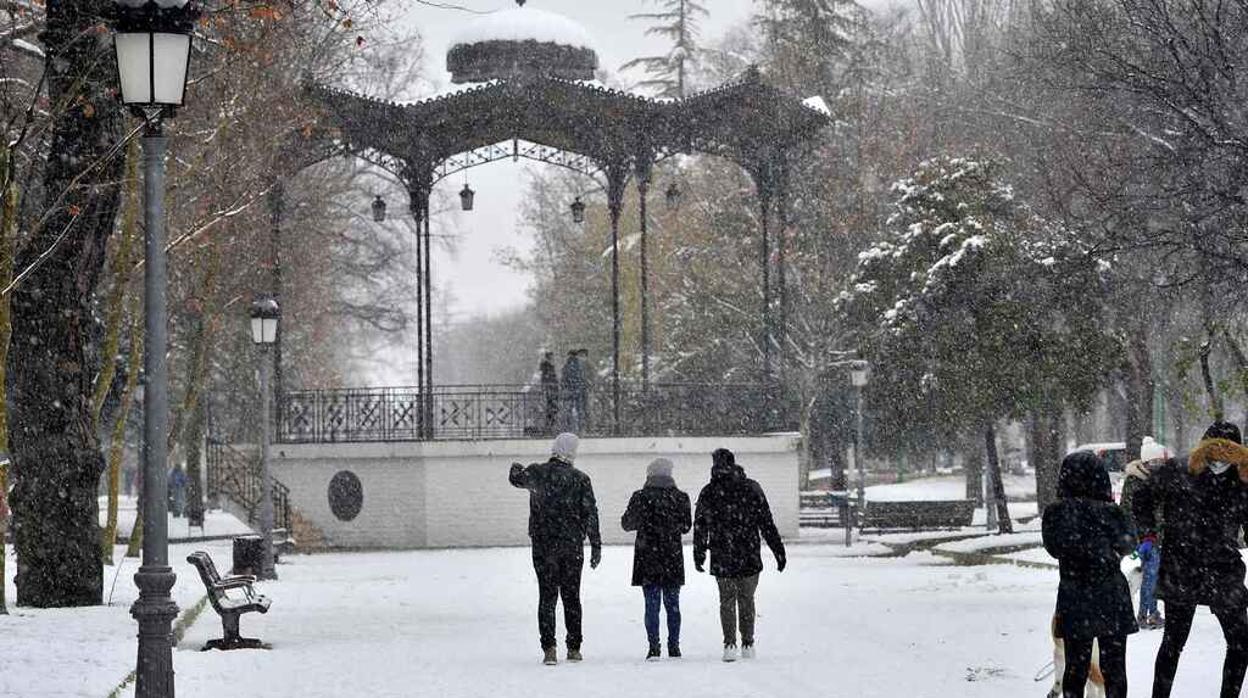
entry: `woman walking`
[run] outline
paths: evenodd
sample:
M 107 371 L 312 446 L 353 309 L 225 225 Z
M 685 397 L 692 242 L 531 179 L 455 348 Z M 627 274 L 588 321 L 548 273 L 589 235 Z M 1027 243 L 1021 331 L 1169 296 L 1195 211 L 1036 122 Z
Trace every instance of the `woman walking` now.
M 687 494 L 677 488 L 672 474 L 674 465 L 668 459 L 658 458 L 649 465 L 644 487 L 633 493 L 621 522 L 624 531 L 636 531 L 635 551 L 632 584 L 642 588 L 645 602 L 645 625 L 649 642 L 647 660 L 659 659 L 661 645 L 659 615 L 661 602 L 666 612 L 669 657 L 680 657 L 680 635 L 681 619 L 679 605 L 680 588 L 684 583 L 684 567 L 682 535 L 690 531 L 692 525 L 690 500 Z
M 1125 656 L 1127 635 L 1137 631 L 1129 585 L 1121 570 L 1121 560 L 1135 548 L 1135 537 L 1125 514 L 1113 501 L 1110 482 L 1103 461 L 1090 451 L 1079 451 L 1069 455 L 1062 461 L 1058 484 L 1058 501 L 1045 509 L 1043 516 L 1043 540 L 1046 550 L 1059 561 L 1060 577 L 1054 627 L 1065 646 L 1065 670 L 1062 683 L 1063 698 L 1083 698 L 1095 641 L 1099 646 L 1100 669 L 1104 679 L 1107 698 L 1124 698 L 1128 695 Z

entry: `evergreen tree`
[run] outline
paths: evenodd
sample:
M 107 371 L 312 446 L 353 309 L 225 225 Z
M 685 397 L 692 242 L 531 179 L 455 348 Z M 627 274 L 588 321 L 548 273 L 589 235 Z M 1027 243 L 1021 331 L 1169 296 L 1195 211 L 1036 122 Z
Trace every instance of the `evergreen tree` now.
M 834 97 L 843 74 L 855 68 L 863 39 L 868 32 L 868 14 L 855 0 L 758 0 L 761 7 L 754 20 L 763 35 L 773 80 L 779 80 L 789 89 L 804 95 L 817 94 Z
M 691 70 L 696 63 L 701 50 L 698 45 L 700 21 L 709 15 L 703 4 L 697 0 L 652 0 L 662 8 L 658 12 L 630 15 L 631 19 L 646 20 L 654 23 L 646 31 L 647 35 L 659 36 L 671 42 L 671 50 L 664 55 L 637 58 L 625 64 L 623 70 L 641 67 L 649 77 L 638 84 L 640 88 L 653 90 L 657 96 L 664 98 L 683 98 L 688 94 Z

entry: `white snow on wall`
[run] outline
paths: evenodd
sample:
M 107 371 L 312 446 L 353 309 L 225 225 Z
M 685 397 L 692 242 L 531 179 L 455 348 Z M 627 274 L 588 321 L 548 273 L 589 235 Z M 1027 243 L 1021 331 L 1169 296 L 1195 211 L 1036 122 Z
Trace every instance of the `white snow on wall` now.
M 583 26 L 562 15 L 534 8 L 518 8 L 484 15 L 468 24 L 451 43 L 452 47 L 492 41 L 521 41 L 532 40 L 541 43 L 555 43 L 577 47 L 593 49 L 595 45 L 593 38 Z

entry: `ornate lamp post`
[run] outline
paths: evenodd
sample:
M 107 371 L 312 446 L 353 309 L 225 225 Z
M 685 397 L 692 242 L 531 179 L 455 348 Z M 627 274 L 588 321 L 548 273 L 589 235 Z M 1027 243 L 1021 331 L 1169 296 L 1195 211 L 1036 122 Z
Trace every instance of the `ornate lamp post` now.
M 274 515 L 272 481 L 270 468 L 271 414 L 270 393 L 271 347 L 276 343 L 280 318 L 280 307 L 276 300 L 269 298 L 255 300 L 251 309 L 251 327 L 253 341 L 260 350 L 261 436 L 261 495 L 260 520 L 261 534 L 264 540 L 260 574 L 261 579 L 276 579 L 274 560 L 273 537 Z
M 853 453 L 854 457 L 854 465 L 858 474 L 857 493 L 860 511 L 865 511 L 865 469 L 863 453 L 863 390 L 869 381 L 869 364 L 865 361 L 858 360 L 849 363 L 851 383 L 854 389 L 854 404 L 855 432 Z
M 381 223 L 386 221 L 387 205 L 384 199 L 379 195 L 377 195 L 372 203 L 372 213 L 374 222 Z
M 199 12 L 190 0 L 117 0 L 117 19 L 114 39 L 121 99 L 146 124 L 143 137 L 145 216 L 145 377 L 143 470 L 144 534 L 141 566 L 134 578 L 140 594 L 130 611 L 139 624 L 135 698 L 172 698 L 174 694 L 171 635 L 173 622 L 179 610 L 169 594 L 176 579 L 168 560 L 167 505 L 168 372 L 165 357 L 167 349 L 166 264 L 163 202 L 165 194 L 164 163 L 168 142 L 162 131 L 162 122 L 183 104 L 189 66 L 193 23 Z
M 474 205 L 476 192 L 466 183 L 459 195 L 461 200 L 461 207 L 463 211 L 470 212 L 474 210 Z
M 666 204 L 669 210 L 675 210 L 679 207 L 683 198 L 683 192 L 675 182 L 672 182 L 665 193 Z
M 581 199 L 578 195 L 570 207 L 574 223 L 583 224 L 585 221 L 585 214 L 586 206 Z

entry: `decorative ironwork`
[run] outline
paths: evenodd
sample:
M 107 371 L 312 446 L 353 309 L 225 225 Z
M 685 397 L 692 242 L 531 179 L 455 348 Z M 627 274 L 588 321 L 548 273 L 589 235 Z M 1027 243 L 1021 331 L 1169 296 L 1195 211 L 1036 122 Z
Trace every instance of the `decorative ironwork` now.
M 433 421 L 430 433 L 423 433 L 417 421 L 423 394 L 415 388 L 388 388 L 365 390 L 327 390 L 292 392 L 283 395 L 277 439 L 282 443 L 404 442 L 434 440 L 487 440 L 549 437 L 567 427 L 564 405 L 557 416 L 548 412 L 547 396 L 540 388 L 531 386 L 450 386 L 436 388 L 431 396 Z M 621 391 L 619 426 L 613 423 L 615 401 L 612 390 L 590 390 L 584 422 L 576 430 L 581 436 L 728 436 L 797 430 L 794 406 L 782 403 L 765 386 L 737 385 L 667 384 L 649 386 L 629 386 Z
M 258 524 L 259 508 L 263 491 L 259 453 L 249 453 L 209 436 L 207 440 L 207 495 L 211 498 L 227 497 L 247 511 L 247 523 Z M 271 482 L 274 507 L 274 527 L 290 532 L 291 519 L 290 492 L 286 485 L 275 479 Z
M 589 157 L 534 143 L 514 139 L 509 141 L 486 146 L 452 156 L 443 161 L 435 168 L 433 179 L 434 184 L 448 177 L 475 167 L 499 161 L 522 159 L 552 165 L 573 171 L 596 180 L 602 172 L 602 167 Z

